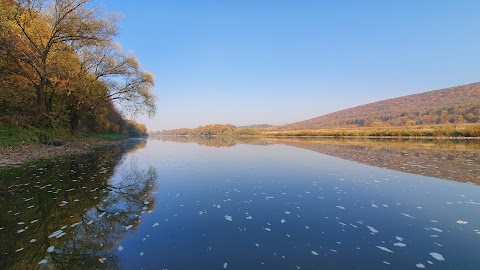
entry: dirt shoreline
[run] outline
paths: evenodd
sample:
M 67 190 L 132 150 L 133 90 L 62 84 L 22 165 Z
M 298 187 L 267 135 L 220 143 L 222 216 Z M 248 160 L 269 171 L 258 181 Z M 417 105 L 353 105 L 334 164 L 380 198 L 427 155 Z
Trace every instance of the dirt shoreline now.
M 57 146 L 40 144 L 24 145 L 4 148 L 0 148 L 0 169 L 5 167 L 18 166 L 31 161 L 43 159 L 53 158 L 55 157 L 82 154 L 92 150 L 95 146 L 110 145 L 115 145 L 124 143 L 128 140 L 111 141 L 103 140 L 96 140 L 94 141 L 70 141 L 66 142 L 61 146 Z

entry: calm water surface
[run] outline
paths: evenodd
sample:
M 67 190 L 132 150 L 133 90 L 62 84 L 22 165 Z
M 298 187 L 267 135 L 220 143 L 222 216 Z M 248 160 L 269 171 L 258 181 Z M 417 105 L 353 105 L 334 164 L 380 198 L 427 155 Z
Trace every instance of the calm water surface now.
M 284 269 L 480 269 L 480 147 L 478 143 L 440 142 L 321 140 L 216 139 L 212 140 L 164 139 L 132 142 L 122 146 L 101 148 L 90 154 L 31 163 L 21 167 L 0 170 L 0 269 Z

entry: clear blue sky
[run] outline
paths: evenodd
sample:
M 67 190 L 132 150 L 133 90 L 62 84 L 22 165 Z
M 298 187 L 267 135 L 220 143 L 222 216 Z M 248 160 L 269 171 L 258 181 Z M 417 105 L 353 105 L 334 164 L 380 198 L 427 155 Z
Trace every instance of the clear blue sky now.
M 374 1 L 228 0 L 206 1 L 158 0 L 142 1 L 96 0 L 104 9 L 123 14 L 118 40 L 125 50 L 134 52 L 144 69 L 154 73 L 156 80 L 155 92 L 160 96 L 157 116 L 152 119 L 139 116 L 138 121 L 146 123 L 149 130 L 156 130 L 198 126 L 211 123 L 228 123 L 239 125 L 268 123 L 283 124 L 307 119 L 338 110 L 379 100 L 480 81 L 480 1 L 442 1 L 436 0 Z

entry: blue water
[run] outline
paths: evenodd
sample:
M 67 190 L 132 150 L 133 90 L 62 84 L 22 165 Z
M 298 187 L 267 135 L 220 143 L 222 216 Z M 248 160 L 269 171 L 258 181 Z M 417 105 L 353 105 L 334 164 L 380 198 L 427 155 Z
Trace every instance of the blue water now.
M 231 147 L 208 147 L 196 144 L 149 140 L 141 147 L 105 148 L 84 156 L 46 161 L 4 171 L 2 183 L 0 237 L 9 241 L 0 243 L 3 269 L 51 268 L 192 269 L 378 269 L 480 269 L 480 186 L 381 168 L 330 156 L 313 151 L 281 144 L 238 144 Z M 479 160 L 473 160 L 472 168 L 479 169 Z M 53 252 L 46 251 L 53 245 Z

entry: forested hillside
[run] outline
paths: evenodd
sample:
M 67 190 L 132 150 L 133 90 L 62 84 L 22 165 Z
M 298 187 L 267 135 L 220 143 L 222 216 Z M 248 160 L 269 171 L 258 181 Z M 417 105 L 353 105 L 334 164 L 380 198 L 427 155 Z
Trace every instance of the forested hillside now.
M 361 127 L 404 126 L 442 124 L 480 123 L 480 82 L 471 84 L 400 97 L 376 102 L 324 115 L 308 120 L 298 122 L 278 127 L 278 129 L 313 129 L 337 127 Z
M 126 133 L 139 126 L 139 133 L 143 127 L 133 122 L 127 122 L 123 117 L 145 113 L 151 115 L 155 113 L 155 103 L 156 97 L 152 92 L 154 81 L 153 75 L 143 70 L 135 57 L 124 52 L 114 40 L 118 27 L 118 19 L 115 15 L 102 12 L 97 8 L 91 8 L 90 0 L 58 0 L 54 1 L 40 0 L 35 1 L 21 0 L 0 0 L 0 126 L 35 127 L 54 129 L 67 129 L 74 133 L 78 132 L 107 133 Z

